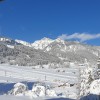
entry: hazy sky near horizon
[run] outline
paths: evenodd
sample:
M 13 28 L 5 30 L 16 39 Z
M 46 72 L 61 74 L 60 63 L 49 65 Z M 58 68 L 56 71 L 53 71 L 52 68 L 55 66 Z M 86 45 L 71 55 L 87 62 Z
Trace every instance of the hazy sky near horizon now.
M 41 39 L 41 38 L 46 37 L 54 39 L 58 37 L 59 37 L 66 40 L 78 40 L 82 42 L 84 42 L 95 45 L 100 45 L 100 0 L 4 0 L 4 1 L 0 3 L 0 36 L 4 36 L 9 37 L 15 39 L 19 39 L 24 40 L 30 42 Z

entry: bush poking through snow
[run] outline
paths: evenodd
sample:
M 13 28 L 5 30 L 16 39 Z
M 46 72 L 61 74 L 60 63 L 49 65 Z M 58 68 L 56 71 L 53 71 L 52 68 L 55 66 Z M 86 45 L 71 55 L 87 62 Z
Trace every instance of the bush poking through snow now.
M 100 95 L 100 79 L 96 80 L 95 80 L 91 83 L 90 88 L 90 94 L 93 94 Z
M 9 92 L 9 94 L 16 95 L 24 95 L 25 91 L 27 91 L 27 86 L 25 84 L 21 83 L 17 83 L 13 86 L 15 87 Z
M 33 85 L 32 92 L 38 96 L 36 97 L 47 96 L 45 95 L 50 96 L 57 96 L 57 95 L 54 90 L 51 89 L 46 87 L 47 86 L 39 85 L 38 84 L 34 86 Z
M 47 89 L 46 92 L 47 96 L 57 96 L 57 95 L 54 90 L 50 89 Z
M 46 88 L 45 83 L 44 85 L 38 84 L 33 85 L 32 90 L 28 90 L 26 85 L 22 83 L 17 83 L 13 86 L 15 87 L 9 92 L 9 95 L 24 96 L 22 95 L 27 96 L 31 97 L 29 98 L 34 98 L 46 96 L 46 95 L 49 96 L 57 96 L 57 95 L 54 90 L 50 89 L 51 88 Z
M 46 92 L 45 94 L 45 87 L 43 86 L 33 86 L 32 91 L 37 97 L 44 96 L 45 96 Z

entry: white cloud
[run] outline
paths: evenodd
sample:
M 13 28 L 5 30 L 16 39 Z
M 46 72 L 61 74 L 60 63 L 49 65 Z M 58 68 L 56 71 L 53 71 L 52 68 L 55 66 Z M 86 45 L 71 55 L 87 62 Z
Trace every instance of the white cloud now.
M 71 35 L 65 34 L 63 34 L 60 36 L 57 37 L 60 38 L 64 40 L 66 40 L 77 39 L 81 41 L 81 42 L 93 39 L 100 38 L 100 33 L 96 34 L 82 33 L 75 33 Z

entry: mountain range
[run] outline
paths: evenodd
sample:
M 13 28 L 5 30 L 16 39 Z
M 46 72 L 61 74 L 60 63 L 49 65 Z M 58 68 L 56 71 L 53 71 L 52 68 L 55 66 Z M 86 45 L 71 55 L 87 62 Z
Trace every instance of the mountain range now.
M 100 46 L 93 46 L 89 45 L 74 41 L 65 41 L 59 38 L 58 38 L 54 40 L 47 38 L 46 37 L 40 40 L 38 40 L 33 43 L 29 43 L 25 41 L 19 40 L 15 40 L 8 38 L 4 37 L 0 37 L 0 63 L 7 63 L 15 65 L 26 66 L 33 66 L 38 65 L 51 64 L 55 65 L 59 64 L 63 66 L 65 63 L 74 62 L 79 63 L 90 62 L 92 64 L 96 63 L 96 62 L 98 58 L 98 54 L 100 51 Z

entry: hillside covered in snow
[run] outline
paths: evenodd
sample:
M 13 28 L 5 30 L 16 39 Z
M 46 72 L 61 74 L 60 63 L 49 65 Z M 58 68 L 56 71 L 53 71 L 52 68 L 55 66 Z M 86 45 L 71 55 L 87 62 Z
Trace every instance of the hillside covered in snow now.
M 58 64 L 58 63 L 63 66 L 64 66 L 64 63 L 71 62 L 84 63 L 85 61 L 86 60 L 91 63 L 93 64 L 97 61 L 98 57 L 98 52 L 100 51 L 100 47 L 98 46 L 92 46 L 73 41 L 65 41 L 60 39 L 60 38 L 53 40 L 48 38 L 44 38 L 40 40 L 35 41 L 34 43 L 30 43 L 20 40 L 13 40 L 8 38 L 2 37 L 0 37 L 0 63 L 7 63 L 15 65 L 29 66 L 36 65 L 53 64 Z
M 1 93 L 0 99 L 5 100 L 7 100 L 7 97 L 12 98 L 14 99 L 12 100 L 25 100 L 38 99 L 42 100 L 46 99 L 51 100 L 68 100 L 100 100 L 100 88 L 100 80 L 97 73 L 97 64 L 98 56 L 100 51 L 100 47 L 98 46 L 93 46 L 74 41 L 65 41 L 59 38 L 58 38 L 54 40 L 48 38 L 44 38 L 40 40 L 38 40 L 33 43 L 29 43 L 25 41 L 19 40 L 13 40 L 9 38 L 1 37 L 0 38 L 0 95 Z

